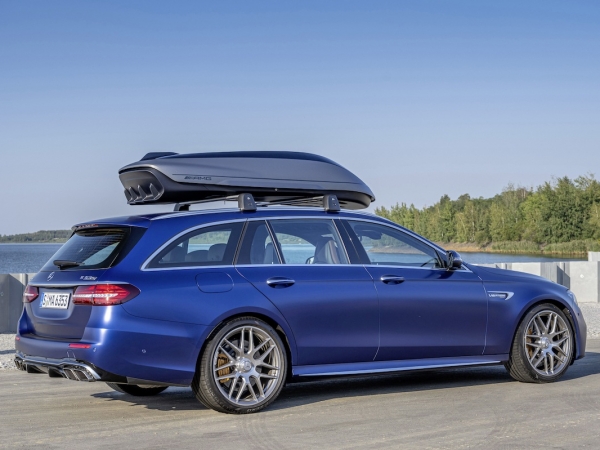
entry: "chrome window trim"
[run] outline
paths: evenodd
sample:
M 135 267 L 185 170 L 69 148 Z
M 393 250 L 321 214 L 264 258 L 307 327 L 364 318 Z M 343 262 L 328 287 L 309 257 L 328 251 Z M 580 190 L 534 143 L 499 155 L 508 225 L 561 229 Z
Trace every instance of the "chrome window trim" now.
M 164 271 L 179 270 L 183 270 L 214 269 L 218 269 L 222 270 L 225 268 L 232 268 L 236 266 L 228 264 L 226 265 L 207 265 L 185 266 L 179 266 L 159 268 L 148 268 L 142 269 L 143 272 Z
M 357 264 L 240 264 L 234 266 L 237 267 L 244 268 L 257 267 L 316 267 L 360 267 L 364 267 L 363 265 Z M 222 265 L 218 267 L 223 267 Z
M 146 268 L 152 259 L 167 246 L 177 239 L 190 232 L 207 227 L 237 222 L 266 221 L 271 234 L 269 221 L 274 220 L 289 220 L 308 219 L 331 220 L 341 240 L 341 234 L 335 222 L 335 218 L 348 221 L 352 220 L 366 222 L 377 225 L 389 227 L 399 232 L 407 234 L 423 243 L 434 250 L 444 250 L 440 247 L 434 246 L 429 242 L 418 235 L 410 231 L 394 225 L 393 223 L 383 223 L 377 220 L 364 218 L 348 217 L 342 217 L 334 215 L 330 217 L 319 215 L 301 215 L 288 217 L 274 216 L 270 216 L 234 219 L 206 223 L 188 228 L 174 236 L 162 245 L 145 260 L 141 266 L 141 271 L 186 270 L 190 269 L 236 267 L 236 265 L 217 265 L 205 266 L 201 265 L 193 266 L 183 266 L 159 268 Z M 346 248 L 342 240 L 341 243 L 348 259 L 349 264 L 317 264 L 313 266 L 333 267 L 334 266 L 344 267 L 353 266 L 398 268 L 428 270 L 446 271 L 449 269 L 443 268 L 435 268 L 395 265 L 357 264 L 350 263 L 350 259 Z M 277 265 L 282 266 L 291 266 L 306 267 L 307 265 L 300 265 L 284 264 L 280 262 L 280 264 L 268 265 L 239 265 L 239 267 L 256 267 L 273 266 Z M 473 273 L 469 268 L 464 266 L 456 271 Z M 195 213 L 204 211 L 193 211 Z M 272 236 L 273 242 L 276 242 Z M 281 257 L 278 253 L 281 262 Z

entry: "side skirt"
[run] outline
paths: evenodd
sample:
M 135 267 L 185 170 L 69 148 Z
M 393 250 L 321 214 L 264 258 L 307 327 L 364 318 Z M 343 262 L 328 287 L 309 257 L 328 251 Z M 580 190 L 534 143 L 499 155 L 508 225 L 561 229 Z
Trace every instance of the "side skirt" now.
M 393 372 L 416 370 L 444 368 L 467 366 L 499 364 L 509 359 L 509 355 L 502 354 L 500 355 L 483 355 L 472 357 L 463 357 L 435 358 L 391 361 L 375 361 L 355 363 L 315 365 L 296 366 L 292 367 L 292 374 L 299 377 L 322 376 L 347 375 Z

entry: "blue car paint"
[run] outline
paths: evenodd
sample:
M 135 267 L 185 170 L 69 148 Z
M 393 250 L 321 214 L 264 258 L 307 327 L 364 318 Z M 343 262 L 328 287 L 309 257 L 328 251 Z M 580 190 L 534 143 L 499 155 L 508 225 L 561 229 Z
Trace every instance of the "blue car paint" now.
M 501 291 L 514 292 L 514 296 L 509 300 L 505 300 L 489 296 L 489 315 L 485 354 L 508 353 L 512 344 L 512 340 L 519 322 L 514 320 L 515 316 L 521 318 L 533 305 L 543 302 L 552 302 L 569 311 L 576 336 L 575 358 L 579 359 L 585 356 L 585 348 L 587 333 L 587 328 L 580 308 L 566 296 L 566 288 L 562 286 L 537 276 L 520 272 L 468 265 L 470 269 L 474 271 L 482 280 L 487 291 Z
M 294 331 L 298 356 L 293 365 L 306 365 L 332 363 L 369 362 L 375 359 L 379 343 L 379 321 L 378 298 L 372 279 L 362 266 L 317 266 L 309 265 L 300 270 L 298 266 L 290 265 L 274 265 L 272 266 L 238 267 L 239 272 L 256 286 L 266 297 L 270 298 Z M 266 279 L 277 276 L 294 279 L 295 285 L 283 288 L 274 288 L 267 285 Z
M 468 271 L 421 270 L 395 267 L 345 266 L 241 266 L 199 267 L 154 271 L 141 270 L 148 258 L 167 241 L 191 228 L 214 223 L 258 218 L 311 217 L 370 220 L 401 229 L 442 251 L 440 247 L 393 223 L 372 215 L 343 211 L 334 215 L 315 209 L 262 208 L 255 212 L 224 210 L 146 215 L 98 220 L 86 224 L 131 226 L 147 229 L 137 244 L 116 266 L 103 270 L 67 270 L 51 272 L 39 272 L 31 282 L 46 289 L 97 283 L 127 282 L 141 290 L 137 297 L 122 305 L 105 307 L 75 306 L 80 319 L 72 321 L 74 310 L 61 310 L 63 317 L 42 317 L 37 300 L 25 306 L 20 321 L 16 347 L 18 354 L 57 359 L 74 358 L 120 376 L 175 385 L 189 385 L 194 375 L 199 354 L 207 338 L 225 320 L 236 315 L 257 315 L 279 326 L 288 342 L 293 375 L 315 375 L 327 373 L 360 373 L 506 361 L 515 331 L 521 318 L 533 304 L 551 300 L 569 311 L 574 326 L 577 358 L 584 357 L 586 328 L 580 309 L 569 298 L 565 288 L 538 277 L 467 265 Z M 267 287 L 265 280 L 274 276 L 289 276 L 299 283 L 284 290 Z M 383 287 L 377 277 L 388 272 L 403 274 L 405 283 Z M 508 300 L 485 296 L 488 291 L 511 291 L 515 295 Z M 70 349 L 69 343 L 91 343 L 90 349 Z M 454 282 L 450 298 L 444 297 L 446 282 Z M 209 272 L 217 272 L 219 282 L 206 282 Z M 403 296 L 395 297 L 393 293 L 405 287 Z
M 443 269 L 368 266 L 367 269 L 373 277 L 380 301 L 381 321 L 381 343 L 377 357 L 379 361 L 447 357 L 456 357 L 468 355 L 480 355 L 484 352 L 488 305 L 487 296 L 480 278 L 470 271 L 450 271 Z M 403 277 L 404 281 L 399 284 L 386 284 L 381 281 L 381 276 L 393 275 Z

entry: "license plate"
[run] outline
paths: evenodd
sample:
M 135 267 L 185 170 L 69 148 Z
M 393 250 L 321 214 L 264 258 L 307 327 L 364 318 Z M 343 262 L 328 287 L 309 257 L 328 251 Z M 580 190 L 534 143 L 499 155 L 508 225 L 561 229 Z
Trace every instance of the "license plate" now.
M 41 308 L 68 309 L 71 294 L 69 293 L 44 293 L 41 304 Z

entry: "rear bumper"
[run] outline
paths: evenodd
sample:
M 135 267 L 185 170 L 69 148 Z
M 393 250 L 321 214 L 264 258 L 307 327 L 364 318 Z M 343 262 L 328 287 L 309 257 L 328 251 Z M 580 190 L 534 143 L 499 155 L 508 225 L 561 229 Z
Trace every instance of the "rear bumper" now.
M 69 358 L 60 360 L 40 357 L 33 357 L 17 353 L 15 360 L 15 364 L 18 369 L 31 373 L 46 373 L 52 377 L 57 377 L 61 376 L 76 381 L 83 381 L 92 382 L 102 380 L 102 377 L 94 367 L 85 363 Z
M 195 373 L 198 354 L 209 328 L 204 326 L 133 317 L 122 309 L 121 305 L 95 308 L 80 339 L 53 338 L 36 335 L 29 324 L 27 314 L 22 315 L 15 345 L 17 352 L 17 365 L 21 364 L 25 369 L 29 364 L 32 371 L 41 371 L 53 376 L 63 376 L 69 378 L 83 373 L 69 371 L 74 362 L 91 368 L 100 377 L 100 381 L 126 383 L 133 379 L 150 382 L 154 385 L 189 385 Z M 86 344 L 83 348 L 70 346 L 76 343 Z M 87 379 L 90 372 L 84 371 L 83 376 Z

